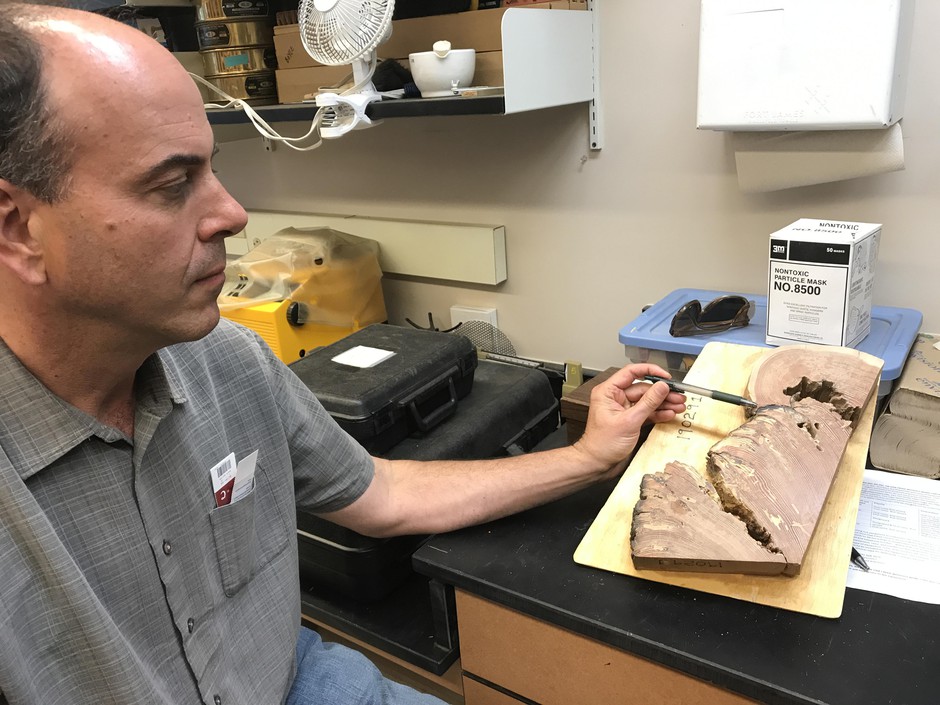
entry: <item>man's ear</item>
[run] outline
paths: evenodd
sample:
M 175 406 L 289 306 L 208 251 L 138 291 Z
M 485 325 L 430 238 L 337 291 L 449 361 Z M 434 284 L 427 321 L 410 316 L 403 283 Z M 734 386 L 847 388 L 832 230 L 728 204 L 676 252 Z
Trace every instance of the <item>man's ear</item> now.
M 0 266 L 27 284 L 43 284 L 46 279 L 45 265 L 41 241 L 30 230 L 30 218 L 38 202 L 35 197 L 5 180 L 0 178 Z

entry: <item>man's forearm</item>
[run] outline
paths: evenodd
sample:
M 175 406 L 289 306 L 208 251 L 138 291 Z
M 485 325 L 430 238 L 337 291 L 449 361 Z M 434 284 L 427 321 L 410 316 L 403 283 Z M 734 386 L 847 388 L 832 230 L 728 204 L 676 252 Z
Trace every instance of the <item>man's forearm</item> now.
M 574 445 L 543 452 L 497 459 L 465 461 L 423 461 L 374 459 L 375 473 L 373 480 L 362 496 L 344 509 L 324 515 L 328 519 L 364 534 L 380 536 L 442 532 L 498 518 L 551 500 L 621 472 L 636 446 L 644 423 L 670 421 L 685 409 L 683 394 L 672 392 L 663 381 L 653 385 L 634 383 L 646 374 L 669 375 L 656 365 L 634 364 L 622 369 L 592 391 L 590 412 L 584 435 Z
M 576 445 L 563 448 L 517 456 L 475 461 L 438 461 L 432 462 L 388 461 L 391 480 L 398 488 L 396 495 L 402 503 L 398 513 L 406 519 L 399 533 L 432 533 L 446 531 L 499 518 L 558 498 L 606 477 L 610 468 L 600 466 Z
M 439 533 L 495 519 L 558 498 L 607 476 L 610 468 L 600 466 L 576 445 L 542 452 L 502 458 L 467 461 L 423 461 L 375 459 L 375 479 L 362 497 L 347 508 L 324 516 L 363 534 L 375 536 Z

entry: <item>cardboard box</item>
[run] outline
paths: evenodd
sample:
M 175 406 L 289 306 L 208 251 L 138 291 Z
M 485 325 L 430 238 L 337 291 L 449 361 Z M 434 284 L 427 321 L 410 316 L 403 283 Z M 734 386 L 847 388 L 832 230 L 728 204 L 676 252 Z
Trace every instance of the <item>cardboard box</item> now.
M 771 234 L 767 306 L 766 343 L 772 345 L 800 342 L 851 347 L 860 342 L 870 331 L 873 281 L 882 225 L 878 224 L 801 219 L 783 229 Z
M 314 67 L 287 69 L 277 69 L 276 74 L 278 100 L 281 104 L 302 102 L 305 96 L 309 94 L 317 94 L 319 87 L 330 87 L 351 73 L 350 66 L 318 66 Z
M 698 128 L 722 130 L 793 130 L 870 129 L 887 127 L 902 117 L 913 19 L 913 0 L 825 0 L 782 0 L 756 8 L 753 0 L 702 0 L 699 51 Z
M 509 8 L 481 10 L 399 20 L 392 22 L 392 36 L 377 48 L 380 58 L 406 59 L 410 53 L 430 51 L 434 42 L 440 40 L 448 40 L 454 49 L 472 48 L 481 53 L 502 50 L 501 26 L 502 16 Z M 586 9 L 586 0 L 565 0 L 522 5 L 517 7 L 536 9 Z
M 472 48 L 479 52 L 502 50 L 501 31 L 501 18 L 507 9 L 499 8 L 408 19 L 393 21 L 391 37 L 377 48 L 379 55 L 384 58 L 407 58 L 410 53 L 430 51 L 434 42 L 440 40 L 448 40 L 454 49 Z
M 391 37 L 378 47 L 378 55 L 382 58 L 407 59 L 411 52 L 430 51 L 434 42 L 443 39 L 451 42 L 453 49 L 473 48 L 479 53 L 502 50 L 501 27 L 502 16 L 508 7 L 492 10 L 482 10 L 393 21 Z M 274 31 L 274 43 L 279 69 L 291 69 L 324 66 L 309 55 L 303 46 L 297 24 L 275 26 Z M 586 0 L 543 0 L 535 3 L 516 6 L 536 9 L 587 10 Z M 487 81 L 484 85 L 503 85 L 500 59 L 499 81 Z M 491 62 L 485 68 L 490 71 L 496 64 Z
M 503 51 L 493 51 L 491 52 L 477 52 L 475 59 L 475 66 L 474 77 L 472 83 L 473 86 L 504 86 L 503 73 Z
M 473 81 L 474 86 L 503 86 L 501 19 L 507 8 L 499 8 L 408 19 L 394 21 L 391 38 L 377 48 L 381 58 L 394 58 L 407 69 L 409 53 L 430 50 L 435 41 L 446 38 L 454 48 L 473 48 L 477 51 L 475 75 Z M 326 66 L 314 60 L 304 49 L 300 36 L 299 25 L 280 25 L 274 28 L 274 44 L 278 63 L 277 82 L 280 103 L 301 102 L 305 94 L 314 93 L 319 87 L 332 85 L 351 71 L 349 66 Z M 517 6 L 534 9 L 587 10 L 586 0 L 552 0 Z M 293 73 L 304 70 L 308 73 Z
M 275 27 L 274 38 L 274 44 L 277 57 L 278 67 L 282 69 L 292 69 L 319 66 L 324 66 L 312 58 L 305 49 L 300 38 L 299 25 L 295 24 Z

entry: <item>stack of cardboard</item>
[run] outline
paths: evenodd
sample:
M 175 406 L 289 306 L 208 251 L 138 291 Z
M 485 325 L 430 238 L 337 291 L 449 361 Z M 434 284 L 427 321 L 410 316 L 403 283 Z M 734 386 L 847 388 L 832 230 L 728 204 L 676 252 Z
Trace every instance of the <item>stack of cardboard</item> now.
M 472 48 L 476 50 L 476 66 L 473 84 L 477 86 L 503 86 L 501 23 L 503 14 L 511 7 L 542 9 L 587 10 L 586 0 L 553 0 L 506 6 L 500 8 L 398 20 L 393 22 L 391 37 L 378 47 L 378 57 L 396 59 L 407 68 L 409 53 L 430 51 L 434 42 L 440 40 L 448 40 L 454 49 Z M 276 26 L 274 39 L 278 62 L 277 81 L 279 103 L 295 103 L 315 94 L 320 87 L 333 87 L 351 75 L 350 66 L 325 66 L 312 59 L 302 45 L 298 25 Z

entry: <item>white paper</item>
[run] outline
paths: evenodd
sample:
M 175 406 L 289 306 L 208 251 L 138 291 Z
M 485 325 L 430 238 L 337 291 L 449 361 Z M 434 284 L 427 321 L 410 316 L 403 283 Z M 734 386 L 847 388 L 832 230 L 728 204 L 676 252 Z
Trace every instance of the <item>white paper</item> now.
M 393 356 L 396 352 L 365 346 L 356 346 L 332 358 L 332 361 L 342 364 L 362 368 L 367 368 L 372 367 Z
M 237 502 L 250 492 L 254 486 L 254 477 L 257 459 L 259 451 L 255 450 L 250 454 L 237 463 L 235 482 L 232 491 L 232 503 Z
M 904 154 L 903 137 L 900 122 L 886 129 L 864 130 L 841 130 L 798 132 L 737 132 L 733 134 L 733 141 L 739 186 L 744 193 L 765 192 L 882 174 L 904 169 Z
M 868 573 L 850 563 L 847 586 L 927 603 L 940 604 L 940 481 L 874 470 L 865 470 L 853 545 L 865 559 L 871 569 Z

